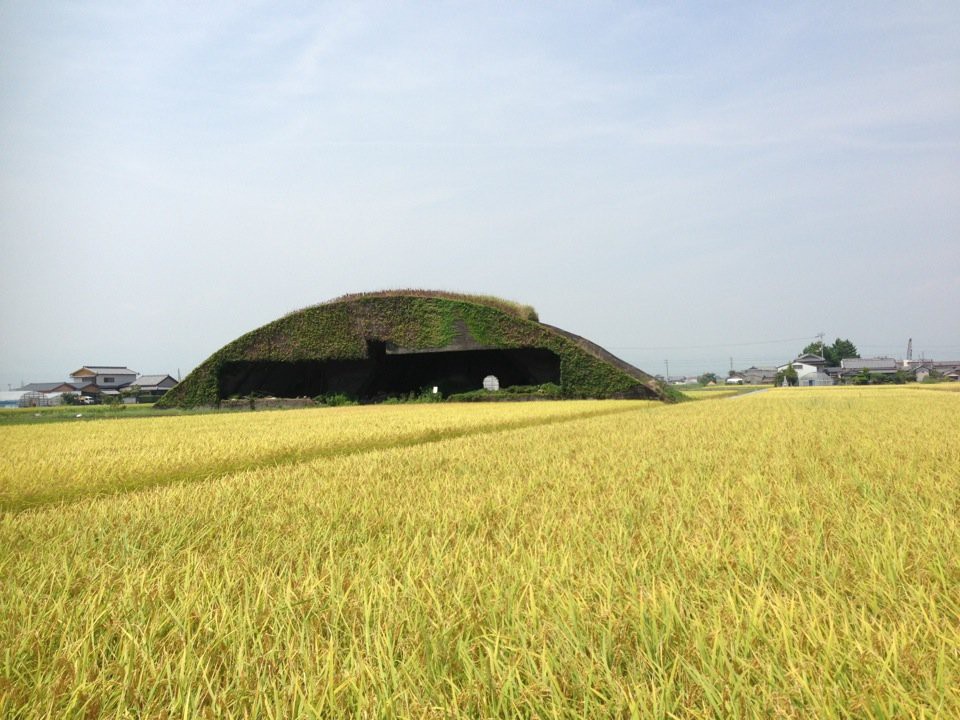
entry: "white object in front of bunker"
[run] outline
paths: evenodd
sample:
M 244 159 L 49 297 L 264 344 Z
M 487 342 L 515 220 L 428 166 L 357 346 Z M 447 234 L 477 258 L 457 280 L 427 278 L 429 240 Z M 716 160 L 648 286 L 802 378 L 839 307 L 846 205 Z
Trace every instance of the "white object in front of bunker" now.
M 483 386 L 485 390 L 491 391 L 495 391 L 499 390 L 500 386 L 499 381 L 497 377 L 493 375 L 487 375 L 483 380 Z

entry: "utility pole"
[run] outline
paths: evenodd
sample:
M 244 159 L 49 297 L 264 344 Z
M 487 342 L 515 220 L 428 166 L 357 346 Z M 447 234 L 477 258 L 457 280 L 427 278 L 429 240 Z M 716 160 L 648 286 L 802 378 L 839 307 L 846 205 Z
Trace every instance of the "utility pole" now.
M 668 382 L 669 380 L 670 375 L 669 372 L 669 361 L 667 358 L 665 361 L 666 375 L 665 377 Z
M 820 356 L 823 357 L 824 347 L 824 339 L 825 333 L 822 331 L 815 336 L 819 339 L 820 349 Z
M 909 338 L 908 341 L 906 357 L 907 360 L 912 360 L 912 338 Z

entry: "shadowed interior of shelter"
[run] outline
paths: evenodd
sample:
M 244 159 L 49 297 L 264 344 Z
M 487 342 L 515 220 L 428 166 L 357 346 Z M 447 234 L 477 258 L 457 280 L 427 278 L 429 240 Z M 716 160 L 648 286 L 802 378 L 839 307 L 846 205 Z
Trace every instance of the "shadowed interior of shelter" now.
M 355 360 L 235 361 L 224 363 L 219 374 L 219 395 L 221 399 L 255 394 L 280 397 L 314 397 L 319 395 L 342 394 L 361 400 L 376 400 L 418 391 L 436 386 L 444 395 L 481 389 L 484 376 L 495 375 L 502 387 L 560 382 L 560 358 L 548 349 L 531 348 L 412 351 L 388 346 L 382 342 L 368 341 L 368 358 Z

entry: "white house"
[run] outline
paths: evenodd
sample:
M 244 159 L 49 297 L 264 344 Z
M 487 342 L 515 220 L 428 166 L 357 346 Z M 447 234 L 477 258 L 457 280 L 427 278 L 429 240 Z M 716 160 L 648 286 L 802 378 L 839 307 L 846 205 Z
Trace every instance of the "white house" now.
M 821 356 L 809 353 L 806 353 L 796 358 L 790 362 L 777 368 L 777 372 L 782 372 L 791 366 L 796 372 L 801 385 L 805 384 L 802 380 L 805 376 L 814 374 L 821 371 L 826 365 L 826 360 Z
M 781 372 L 791 367 L 797 372 L 798 386 L 813 386 L 834 385 L 834 380 L 824 371 L 827 364 L 826 360 L 821 356 L 810 353 L 806 353 L 796 358 L 790 363 L 778 367 L 776 371 Z

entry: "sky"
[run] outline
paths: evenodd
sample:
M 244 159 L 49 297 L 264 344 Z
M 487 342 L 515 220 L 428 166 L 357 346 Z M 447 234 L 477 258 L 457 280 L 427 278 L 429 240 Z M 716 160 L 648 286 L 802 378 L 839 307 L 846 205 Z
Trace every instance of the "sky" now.
M 852 339 L 863 355 L 903 356 L 912 336 L 915 356 L 960 359 L 960 2 L 659 3 L 65 2 L 0 0 L 0 386 L 62 379 L 83 364 L 126 365 L 141 373 L 184 374 L 238 335 L 290 312 L 346 293 L 412 287 L 492 294 L 534 305 L 543 320 L 590 338 L 650 373 L 689 374 L 787 362 L 818 334 Z

